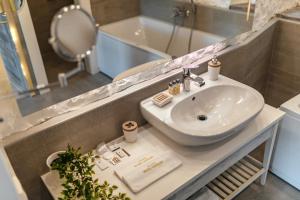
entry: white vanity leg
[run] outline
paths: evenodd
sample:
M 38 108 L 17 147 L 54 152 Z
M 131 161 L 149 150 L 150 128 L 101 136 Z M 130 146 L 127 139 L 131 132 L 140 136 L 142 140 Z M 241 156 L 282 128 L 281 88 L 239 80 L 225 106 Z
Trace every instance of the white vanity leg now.
M 274 145 L 277 133 L 278 125 L 277 123 L 273 128 L 272 132 L 273 132 L 271 137 L 266 141 L 264 154 L 263 167 L 265 170 L 266 168 L 266 172 L 261 175 L 260 181 L 261 185 L 265 185 L 267 177 L 269 167 L 273 150 Z

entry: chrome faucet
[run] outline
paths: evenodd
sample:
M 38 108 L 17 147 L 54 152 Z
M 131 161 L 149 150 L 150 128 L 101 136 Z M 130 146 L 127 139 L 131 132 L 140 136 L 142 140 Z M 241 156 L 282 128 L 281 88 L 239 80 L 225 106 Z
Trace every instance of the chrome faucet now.
M 191 13 L 195 14 L 196 12 L 196 6 L 194 2 L 194 0 L 190 0 L 191 4 L 191 9 L 190 9 L 183 5 L 178 5 L 173 8 L 173 17 L 189 17 Z
M 205 83 L 204 79 L 199 76 L 196 75 L 191 72 L 191 68 L 183 68 L 183 76 L 182 80 L 183 88 L 184 91 L 189 92 L 190 90 L 190 85 L 191 81 L 192 81 L 196 82 L 199 86 L 200 87 L 201 87 L 206 84 Z
M 171 17 L 188 17 L 190 15 L 191 11 L 185 7 L 183 6 L 177 6 L 173 8 L 173 16 Z

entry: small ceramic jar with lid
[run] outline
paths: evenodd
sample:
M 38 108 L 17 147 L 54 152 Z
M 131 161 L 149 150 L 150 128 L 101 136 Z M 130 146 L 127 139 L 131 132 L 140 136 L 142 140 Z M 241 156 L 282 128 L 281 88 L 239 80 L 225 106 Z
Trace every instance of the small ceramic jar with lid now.
M 123 123 L 122 127 L 124 135 L 126 141 L 130 143 L 133 143 L 137 141 L 138 133 L 138 126 L 136 122 L 132 121 L 128 121 L 124 123 Z
M 217 58 L 217 56 L 213 56 L 215 57 L 208 63 L 208 75 L 210 80 L 214 81 L 218 80 L 218 79 L 220 72 L 221 67 L 221 63 Z

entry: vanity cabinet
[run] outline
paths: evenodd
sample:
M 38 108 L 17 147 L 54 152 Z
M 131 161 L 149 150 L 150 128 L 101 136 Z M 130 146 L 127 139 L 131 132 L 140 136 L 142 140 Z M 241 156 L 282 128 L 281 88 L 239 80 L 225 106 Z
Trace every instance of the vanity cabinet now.
M 285 113 L 271 106 L 265 105 L 261 113 L 245 128 L 239 133 L 217 143 L 202 146 L 194 147 L 183 146 L 176 143 L 159 131 L 150 125 L 143 126 L 139 130 L 138 142 L 131 144 L 127 144 L 128 151 L 138 148 L 145 148 L 148 144 L 158 150 L 167 150 L 171 151 L 182 161 L 182 165 L 178 168 L 147 187 L 138 193 L 133 193 L 114 173 L 113 167 L 103 171 L 95 167 L 96 177 L 100 180 L 106 180 L 111 183 L 119 186 L 119 191 L 127 193 L 133 200 L 162 199 L 182 200 L 190 197 L 202 188 L 206 186 L 217 193 L 221 198 L 227 200 L 231 199 L 253 182 L 259 178 L 262 185 L 265 185 L 278 125 Z M 52 195 L 55 199 L 60 195 L 61 187 L 58 179 L 53 172 L 48 172 L 42 176 L 42 180 Z M 261 163 L 247 155 L 260 145 L 266 141 L 264 159 Z M 235 183 L 235 188 L 228 190 L 221 185 L 222 177 L 229 181 L 229 176 L 242 176 L 245 181 L 239 181 L 240 185 Z M 233 183 L 227 183 L 228 186 Z

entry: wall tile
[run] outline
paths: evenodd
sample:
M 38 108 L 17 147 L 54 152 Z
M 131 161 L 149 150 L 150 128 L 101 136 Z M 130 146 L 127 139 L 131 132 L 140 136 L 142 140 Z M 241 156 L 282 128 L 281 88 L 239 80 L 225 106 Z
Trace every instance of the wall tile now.
M 298 37 L 300 34 L 300 24 L 297 22 L 282 20 L 278 24 L 274 41 L 271 61 L 269 71 L 266 93 L 266 100 L 269 104 L 273 106 L 278 107 L 283 103 L 293 97 L 300 93 L 300 69 L 299 65 L 300 61 L 299 54 L 300 56 L 300 38 Z
M 242 12 L 238 12 L 230 10 L 212 7 L 210 6 L 203 6 L 199 4 L 197 6 L 197 13 L 195 25 L 196 29 L 226 37 L 232 37 L 241 33 L 251 30 L 253 17 L 248 23 L 246 20 L 246 14 Z M 173 19 L 171 16 L 174 14 L 172 9 L 176 6 L 184 6 L 191 9 L 191 5 L 186 3 L 178 2 L 171 0 L 163 0 L 165 1 L 157 0 L 141 0 L 140 7 L 141 5 L 141 14 L 143 15 L 173 23 Z M 191 27 L 192 14 L 191 16 L 185 19 L 183 25 L 187 27 Z M 179 24 L 183 24 L 178 18 L 177 23 Z
M 140 14 L 140 7 L 139 0 L 91 0 L 92 13 L 96 20 L 100 25 L 104 25 L 110 23 L 128 18 L 136 16 Z

